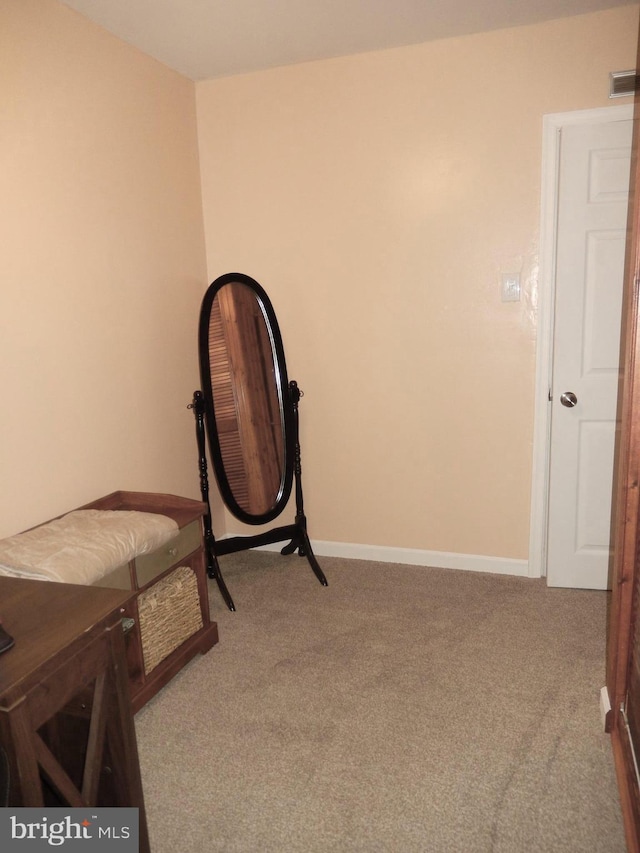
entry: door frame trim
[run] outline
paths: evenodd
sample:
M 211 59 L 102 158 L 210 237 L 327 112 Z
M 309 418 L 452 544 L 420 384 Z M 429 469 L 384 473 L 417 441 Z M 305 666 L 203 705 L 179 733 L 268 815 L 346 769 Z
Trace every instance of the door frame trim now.
M 560 134 L 563 127 L 581 124 L 596 124 L 602 122 L 632 120 L 634 113 L 632 98 L 630 103 L 599 108 L 543 115 L 541 193 L 538 284 L 535 296 L 537 307 L 537 333 L 531 500 L 528 575 L 535 578 L 546 576 L 551 408 L 548 398 L 551 381 L 555 283 L 557 211 L 557 193 L 559 172 Z

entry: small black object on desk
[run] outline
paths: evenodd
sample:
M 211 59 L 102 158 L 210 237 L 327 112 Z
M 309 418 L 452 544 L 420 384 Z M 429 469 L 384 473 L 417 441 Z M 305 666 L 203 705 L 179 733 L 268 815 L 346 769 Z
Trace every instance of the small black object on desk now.
M 7 651 L 14 645 L 14 638 L 3 628 L 0 622 L 0 653 Z

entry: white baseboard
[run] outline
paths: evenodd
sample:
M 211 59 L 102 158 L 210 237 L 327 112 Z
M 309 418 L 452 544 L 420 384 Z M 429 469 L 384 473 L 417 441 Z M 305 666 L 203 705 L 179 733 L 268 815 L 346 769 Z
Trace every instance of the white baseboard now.
M 312 540 L 312 546 L 316 556 L 338 557 L 409 565 L 470 571 L 528 577 L 528 561 L 524 559 L 516 559 L 405 548 Z M 263 550 L 280 551 L 283 545 L 277 543 L 272 545 L 263 546 Z

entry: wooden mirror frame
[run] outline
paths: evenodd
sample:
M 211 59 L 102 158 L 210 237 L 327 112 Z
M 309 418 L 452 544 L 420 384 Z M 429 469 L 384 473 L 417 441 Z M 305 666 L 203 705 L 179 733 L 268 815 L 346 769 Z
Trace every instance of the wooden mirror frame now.
M 287 540 L 291 541 L 280 550 L 285 556 L 296 552 L 307 559 L 315 575 L 323 586 L 329 585 L 316 559 L 308 536 L 303 504 L 298 406 L 302 394 L 296 382 L 288 380 L 281 334 L 272 305 L 264 289 L 253 279 L 241 273 L 228 273 L 216 279 L 209 287 L 202 302 L 199 325 L 199 356 L 202 390 L 195 391 L 190 407 L 195 413 L 201 495 L 208 508 L 203 518 L 204 538 L 208 576 L 216 581 L 227 607 L 234 612 L 236 608 L 222 576 L 218 560 L 219 556 Z M 284 463 L 280 486 L 272 507 L 260 513 L 251 513 L 238 504 L 225 469 L 216 423 L 211 377 L 211 366 L 209 346 L 209 330 L 211 310 L 215 297 L 224 286 L 233 282 L 247 285 L 255 294 L 263 313 L 271 341 L 283 430 Z M 216 541 L 212 528 L 208 478 L 207 442 L 214 462 L 214 471 L 222 500 L 236 518 L 250 524 L 259 525 L 267 523 L 278 517 L 288 505 L 293 485 L 295 485 L 295 519 L 293 523 L 248 536 L 233 536 Z

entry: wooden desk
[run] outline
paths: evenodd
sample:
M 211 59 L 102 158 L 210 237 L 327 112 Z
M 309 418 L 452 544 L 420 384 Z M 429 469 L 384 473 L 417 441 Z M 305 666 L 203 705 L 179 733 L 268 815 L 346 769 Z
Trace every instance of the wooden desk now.
M 0 616 L 7 631 L 16 639 L 14 647 L 0 656 L 0 743 L 7 755 L 10 775 L 9 806 L 128 806 L 140 809 L 140 851 L 149 851 L 149 847 L 136 740 L 129 691 L 121 617 L 133 593 L 119 590 L 0 577 Z

